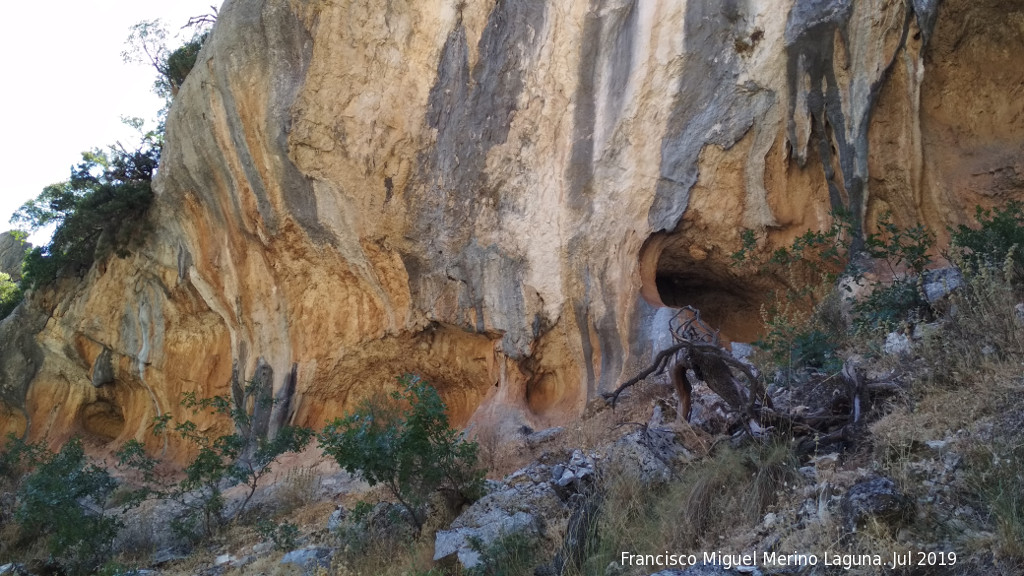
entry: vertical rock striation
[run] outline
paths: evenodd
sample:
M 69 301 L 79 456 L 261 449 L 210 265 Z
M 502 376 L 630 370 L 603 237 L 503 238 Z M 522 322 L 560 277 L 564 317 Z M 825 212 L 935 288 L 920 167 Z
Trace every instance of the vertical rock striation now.
M 3 401 L 20 415 L 5 427 L 53 438 L 84 432 L 103 446 L 146 436 L 151 417 L 169 412 L 180 416 L 179 394 L 238 394 L 239 382 L 258 380 L 278 403 L 260 418 L 262 434 L 290 421 L 317 427 L 410 370 L 439 386 L 457 421 L 509 431 L 558 423 L 579 413 L 586 401 L 647 360 L 665 323 L 665 306 L 694 304 L 731 335 L 750 336 L 765 283 L 728 265 L 742 229 L 754 229 L 762 245 L 781 245 L 806 229 L 826 226 L 834 209 L 847 209 L 866 232 L 881 211 L 891 211 L 898 225 L 921 221 L 938 228 L 963 221 L 974 206 L 1022 196 L 1024 121 L 1017 104 L 1024 71 L 1010 62 L 1023 48 L 1024 2 L 897 0 L 793 0 L 783 3 L 607 0 L 567 3 L 532 0 L 416 1 L 227 0 L 212 36 L 173 105 L 151 218 L 153 234 L 132 257 L 96 265 L 79 283 L 33 297 L 34 318 L 3 344 Z

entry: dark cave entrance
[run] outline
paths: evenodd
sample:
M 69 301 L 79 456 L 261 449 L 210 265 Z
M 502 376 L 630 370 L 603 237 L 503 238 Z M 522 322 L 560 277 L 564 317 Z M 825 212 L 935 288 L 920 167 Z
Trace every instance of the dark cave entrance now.
M 756 278 L 743 274 L 731 261 L 731 256 L 697 248 L 681 232 L 653 234 L 645 243 L 640 254 L 642 282 L 641 293 L 647 302 L 655 306 L 677 308 L 689 305 L 697 308 L 711 327 L 719 329 L 726 340 L 751 341 L 757 339 L 761 332 L 760 308 L 768 297 L 770 289 Z

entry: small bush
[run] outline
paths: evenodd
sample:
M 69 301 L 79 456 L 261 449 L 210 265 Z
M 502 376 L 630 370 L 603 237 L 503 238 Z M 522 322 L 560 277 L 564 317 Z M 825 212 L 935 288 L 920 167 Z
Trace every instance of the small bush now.
M 880 330 L 890 331 L 904 324 L 928 319 L 931 315 L 931 308 L 918 285 L 917 279 L 902 278 L 894 280 L 891 284 L 876 283 L 871 292 L 863 299 L 854 304 L 854 325 L 861 330 L 873 331 Z
M 382 483 L 407 511 L 417 531 L 422 528 L 424 520 L 422 509 L 431 493 L 439 489 L 452 497 L 469 503 L 482 496 L 484 473 L 477 466 L 478 444 L 463 439 L 460 433 L 450 427 L 443 402 L 436 390 L 418 377 L 406 375 L 398 379 L 404 389 L 391 395 L 390 399 L 378 399 L 365 402 L 353 413 L 330 423 L 318 436 L 320 447 L 350 473 L 360 475 L 372 486 Z
M 146 134 L 138 150 L 130 151 L 115 145 L 107 151 L 95 150 L 83 154 L 83 162 L 73 169 L 69 181 L 46 187 L 36 198 L 25 203 L 12 217 L 11 222 L 36 230 L 52 224 L 57 224 L 48 246 L 36 247 L 25 256 L 21 285 L 26 288 L 35 288 L 50 284 L 62 274 L 82 274 L 97 260 L 111 255 L 126 256 L 131 243 L 141 235 L 144 225 L 144 216 L 153 198 L 151 184 L 159 159 L 161 144 L 158 135 Z
M 866 240 L 866 248 L 869 255 L 887 266 L 891 277 L 891 282 L 871 282 L 869 295 L 854 306 L 854 325 L 861 330 L 891 330 L 905 323 L 928 319 L 933 314 L 930 305 L 925 298 L 920 286 L 925 271 L 932 261 L 930 254 L 934 241 L 934 234 L 922 225 L 901 229 L 891 222 L 890 213 L 883 213 L 878 222 L 879 232 L 869 235 Z
M 1001 270 L 1009 259 L 1015 271 L 1013 277 L 1014 283 L 1019 283 L 1024 265 L 1024 205 L 1017 201 L 1009 201 L 1004 208 L 996 208 L 995 211 L 983 210 L 980 206 L 975 209 L 978 226 L 974 228 L 963 225 L 951 230 L 951 241 L 955 260 L 960 261 L 966 272 L 976 272 L 984 268 L 992 270 Z
M 758 346 L 767 352 L 775 365 L 790 372 L 805 367 L 823 370 L 827 372 L 835 372 L 842 368 L 836 349 L 836 338 L 819 327 L 813 315 L 796 316 L 783 314 L 770 310 L 765 314 L 767 334 L 757 342 Z
M 278 550 L 289 551 L 297 548 L 298 544 L 299 529 L 296 525 L 288 522 L 277 523 L 266 519 L 258 522 L 256 528 L 261 537 L 271 540 Z
M 817 311 L 824 303 L 829 303 L 837 279 L 849 262 L 848 245 L 851 233 L 850 219 L 846 214 L 833 214 L 832 225 L 825 231 L 808 231 L 795 239 L 790 246 L 777 249 L 769 255 L 758 251 L 753 231 L 745 230 L 742 235 L 743 248 L 732 255 L 734 262 L 771 277 L 784 288 L 775 294 L 774 303 L 762 308 L 761 315 L 765 325 L 765 334 L 756 344 L 769 354 L 772 363 L 788 373 L 807 367 L 829 371 L 839 370 L 836 355 L 838 335 L 836 327 L 824 325 L 819 319 Z
M 165 67 L 167 80 L 176 89 L 182 85 L 185 79 L 194 67 L 199 53 L 209 35 L 208 31 L 195 36 L 180 47 L 173 51 L 168 55 Z
M 227 503 L 222 492 L 226 487 L 244 484 L 249 490 L 234 512 L 238 516 L 245 510 L 263 478 L 270 473 L 278 458 L 286 452 L 302 451 L 313 437 L 313 431 L 301 427 L 285 426 L 271 439 L 246 437 L 239 433 L 227 434 L 211 438 L 200 432 L 196 424 L 190 420 L 172 424 L 169 414 L 156 419 L 153 433 L 159 435 L 170 429 L 199 450 L 197 455 L 185 466 L 183 479 L 169 485 L 153 475 L 157 462 L 146 454 L 142 445 L 132 440 L 118 451 L 119 465 L 140 472 L 146 485 L 143 491 L 147 496 L 175 500 L 185 511 L 170 521 L 171 528 L 181 537 L 194 541 L 214 533 L 228 522 L 225 516 Z M 243 408 L 233 407 L 230 399 L 222 396 L 198 400 L 193 393 L 185 393 L 181 405 L 194 411 L 209 410 L 212 415 L 231 417 L 238 428 L 244 428 L 252 416 Z
M 470 545 L 473 550 L 480 554 L 480 563 L 466 572 L 467 576 L 528 576 L 532 575 L 537 564 L 539 549 L 536 539 L 521 533 L 514 533 L 501 536 L 490 544 L 485 546 L 480 540 L 470 540 Z
M 7 317 L 17 306 L 23 300 L 23 293 L 18 283 L 13 282 L 7 273 L 0 272 L 0 320 Z
M 107 501 L 117 484 L 106 470 L 88 463 L 80 440 L 72 439 L 58 453 L 42 455 L 36 467 L 24 480 L 18 490 L 15 518 L 18 525 L 22 542 L 44 541 L 52 560 L 66 572 L 73 575 L 93 573 L 112 556 L 114 539 L 123 524 L 120 519 L 106 512 Z M 132 501 L 128 507 L 138 502 Z

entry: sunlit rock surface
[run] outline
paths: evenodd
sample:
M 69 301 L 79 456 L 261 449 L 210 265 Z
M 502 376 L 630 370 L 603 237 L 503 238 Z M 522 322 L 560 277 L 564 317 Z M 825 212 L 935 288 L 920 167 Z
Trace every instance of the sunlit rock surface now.
M 976 203 L 990 206 L 1021 195 L 1024 184 L 1024 116 L 1020 113 L 1024 3 L 993 0 L 901 1 L 782 0 L 664 1 L 419 0 L 415 2 L 230 0 L 221 8 L 216 30 L 172 107 L 148 242 L 130 257 L 97 264 L 78 285 L 69 280 L 0 326 L 3 398 L 11 415 L 0 428 L 55 440 L 82 433 L 101 449 L 135 437 L 177 453 L 174 441 L 149 436 L 151 418 L 168 412 L 187 418 L 177 401 L 183 391 L 227 395 L 233 371 L 244 381 L 253 378 L 260 360 L 278 398 L 290 397 L 285 420 L 316 427 L 378 391 L 394 388 L 396 375 L 414 371 L 441 388 L 456 423 L 507 432 L 558 424 L 580 413 L 588 400 L 645 364 L 664 327 L 663 305 L 695 304 L 729 336 L 752 337 L 768 283 L 730 266 L 742 229 L 754 229 L 762 246 L 781 246 L 809 228 L 827 227 L 832 209 L 847 208 L 867 229 L 886 210 L 899 225 L 927 222 L 943 236 L 946 225 L 968 221 Z M 203 426 L 225 426 L 201 415 Z
M 19 280 L 21 276 L 21 265 L 26 251 L 32 246 L 9 231 L 0 233 L 0 272 L 8 274 L 9 277 L 15 281 Z

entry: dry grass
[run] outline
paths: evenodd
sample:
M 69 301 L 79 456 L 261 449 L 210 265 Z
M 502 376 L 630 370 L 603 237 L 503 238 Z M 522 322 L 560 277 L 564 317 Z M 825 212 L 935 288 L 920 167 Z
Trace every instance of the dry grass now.
M 279 481 L 278 493 L 276 494 L 277 508 L 281 514 L 285 514 L 317 501 L 322 481 L 322 477 L 315 466 L 299 466 L 286 470 L 283 479 Z
M 341 542 L 331 567 L 327 574 L 333 576 L 402 576 L 412 573 L 422 573 L 430 571 L 433 567 L 434 542 L 432 538 L 420 538 L 409 542 L 386 537 L 372 539 L 364 548 L 357 551 L 348 549 Z
M 875 457 L 881 468 L 896 480 L 905 493 L 925 502 L 909 529 L 918 540 L 950 543 L 961 555 L 973 559 L 986 559 L 986 569 L 1005 574 L 1019 574 L 1024 567 L 1024 413 L 1024 390 L 1020 370 L 1024 357 L 1024 324 L 1016 314 L 1017 294 L 1005 275 L 984 271 L 967 279 L 966 286 L 951 297 L 950 315 L 939 325 L 932 328 L 916 349 L 921 360 L 912 391 L 904 404 L 871 426 Z M 934 468 L 948 468 L 941 458 L 947 449 L 958 462 L 948 488 L 936 496 Z M 946 442 L 949 446 L 935 451 L 936 442 Z
M 787 495 L 797 482 L 796 460 L 786 444 L 753 444 L 740 449 L 721 447 L 712 455 L 689 465 L 666 486 L 657 487 L 645 486 L 635 480 L 635 476 L 613 467 L 602 474 L 600 485 L 604 498 L 597 531 L 599 536 L 587 553 L 587 560 L 579 574 L 601 574 L 610 563 L 619 559 L 622 552 L 647 553 L 669 550 L 678 553 L 697 553 L 718 548 L 724 540 L 754 527 L 765 512 Z

